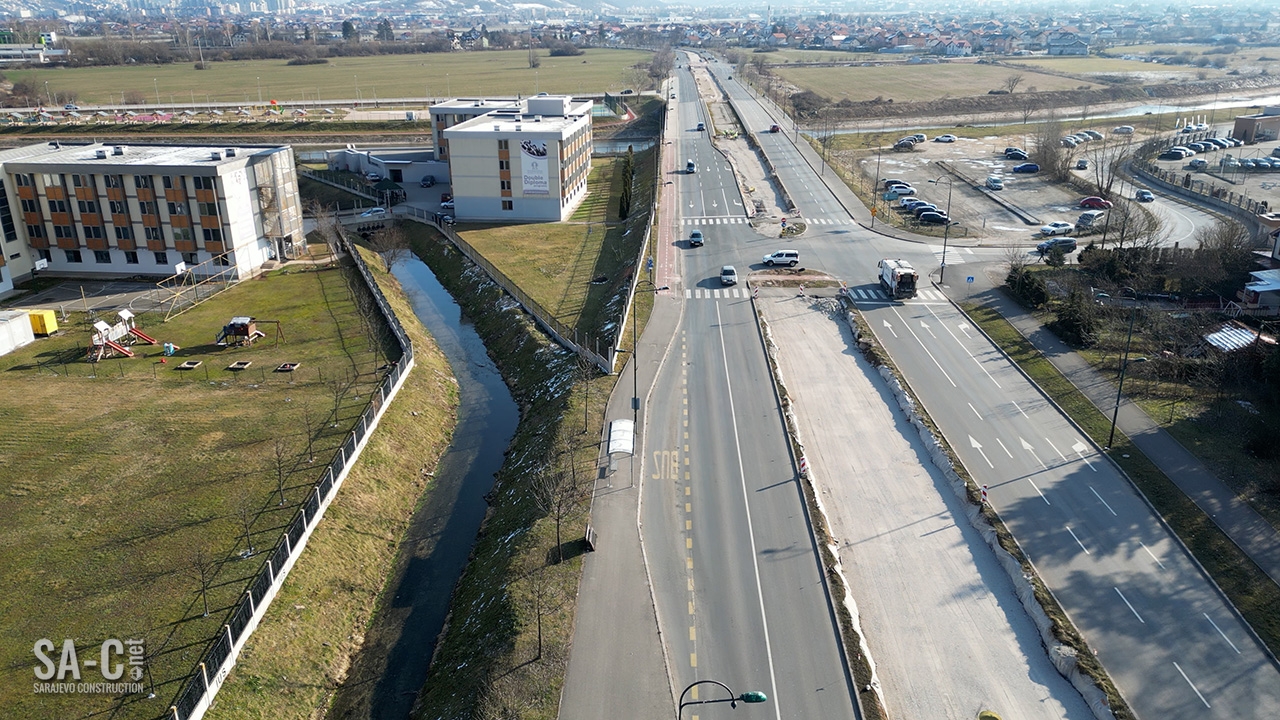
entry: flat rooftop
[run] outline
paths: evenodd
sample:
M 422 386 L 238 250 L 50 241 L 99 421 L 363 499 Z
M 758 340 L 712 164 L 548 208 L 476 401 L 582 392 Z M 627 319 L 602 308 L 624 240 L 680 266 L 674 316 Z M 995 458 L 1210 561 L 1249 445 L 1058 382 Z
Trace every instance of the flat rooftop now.
M 140 166 L 187 168 L 198 166 L 234 165 L 253 155 L 277 152 L 285 146 L 248 146 L 231 144 L 215 145 L 145 145 L 92 143 L 85 145 L 35 145 L 17 149 L 23 151 L 32 151 L 31 155 L 12 158 L 0 155 L 1 160 L 38 171 L 35 166 L 84 165 L 101 165 L 105 167 Z M 105 157 L 98 157 L 100 151 L 105 151 Z M 214 153 L 218 153 L 219 160 L 213 160 Z M 228 149 L 234 151 L 228 159 Z

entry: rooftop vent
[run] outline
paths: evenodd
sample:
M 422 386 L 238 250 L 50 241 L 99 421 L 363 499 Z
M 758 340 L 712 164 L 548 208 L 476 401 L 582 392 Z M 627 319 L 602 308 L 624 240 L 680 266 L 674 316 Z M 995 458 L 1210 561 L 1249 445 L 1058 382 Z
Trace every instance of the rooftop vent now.
M 103 159 L 107 158 L 108 154 L 106 149 L 98 149 L 95 153 L 96 159 Z
M 113 147 L 112 154 L 114 156 L 123 156 L 125 153 L 125 147 L 121 145 L 117 145 Z
M 535 122 L 542 122 L 542 115 L 537 115 L 533 118 Z
M 222 153 L 218 151 L 211 151 L 211 161 L 222 161 Z
M 227 148 L 225 151 L 225 155 L 227 158 L 236 157 L 237 155 L 237 148 Z

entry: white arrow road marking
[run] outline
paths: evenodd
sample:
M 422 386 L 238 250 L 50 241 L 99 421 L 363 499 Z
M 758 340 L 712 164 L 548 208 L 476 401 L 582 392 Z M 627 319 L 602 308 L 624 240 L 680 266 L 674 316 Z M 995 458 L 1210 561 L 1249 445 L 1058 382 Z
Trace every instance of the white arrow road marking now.
M 1045 439 L 1055 451 L 1059 455 L 1063 462 L 1067 462 L 1067 460 L 1058 448 L 1046 437 Z
M 1070 526 L 1064 525 L 1064 526 L 1084 552 L 1087 554 L 1091 554 L 1072 530 Z
M 959 329 L 967 338 L 972 339 L 972 337 L 969 333 L 968 330 L 970 327 L 968 323 L 961 322 L 957 325 L 957 329 Z
M 1005 453 L 1011 459 L 1013 458 L 1012 454 L 1008 451 L 1007 447 L 1003 445 L 1003 442 L 997 437 L 997 442 Z
M 1228 643 L 1237 654 L 1241 654 L 1241 652 L 1234 644 L 1216 624 L 1207 613 L 1203 613 L 1205 617 L 1210 623 Z
M 1194 691 L 1206 708 L 1211 708 L 1211 706 L 1200 692 L 1190 680 L 1186 674 L 1178 664 L 1177 662 L 1173 662 L 1175 667 L 1187 683 Z
M 1047 470 L 1047 467 L 1043 461 L 1036 454 L 1032 445 L 1023 438 L 1019 437 L 1022 449 L 1028 452 L 1039 462 L 1043 469 Z
M 1089 467 L 1092 471 L 1097 472 L 1097 469 L 1092 465 L 1084 454 L 1084 453 L 1088 448 L 1083 442 L 1079 441 L 1072 445 L 1072 448 Z
M 892 326 L 887 320 L 883 320 L 883 326 L 891 332 L 895 338 L 899 338 L 898 337 L 893 329 Z
M 929 326 L 922 319 L 920 323 L 921 328 L 926 330 L 935 340 L 937 336 L 933 333 Z
M 994 470 L 994 466 L 984 453 L 982 449 L 983 446 L 971 436 L 969 436 L 970 445 L 979 452 L 990 467 Z
M 1141 623 L 1145 624 L 1145 620 L 1140 616 L 1136 610 L 1118 588 L 1113 586 L 1113 588 L 1121 598 L 1135 616 Z
M 1111 507 L 1098 493 L 1091 485 L 1090 489 L 1104 506 L 1110 511 L 1113 516 L 1117 516 L 1117 514 Z
M 1144 550 L 1148 553 L 1161 569 L 1165 567 L 1161 561 L 1153 554 L 1149 548 L 1144 544 L 1140 542 L 1140 544 Z

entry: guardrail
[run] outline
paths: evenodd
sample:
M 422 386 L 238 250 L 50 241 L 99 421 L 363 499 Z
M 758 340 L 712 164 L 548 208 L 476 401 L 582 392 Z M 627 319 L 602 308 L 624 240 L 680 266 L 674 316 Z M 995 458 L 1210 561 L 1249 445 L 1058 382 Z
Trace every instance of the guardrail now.
M 193 671 L 176 694 L 169 708 L 159 720 L 200 720 L 225 681 L 246 641 L 257 627 L 319 522 L 360 454 L 387 407 L 402 385 L 414 363 L 414 350 L 411 342 L 363 260 L 344 236 L 340 242 L 353 259 L 358 271 L 402 350 L 402 357 L 390 364 L 389 370 L 354 427 L 292 518 L 273 550 L 264 552 L 267 558 L 238 603 L 230 610 L 219 634 L 210 642 Z

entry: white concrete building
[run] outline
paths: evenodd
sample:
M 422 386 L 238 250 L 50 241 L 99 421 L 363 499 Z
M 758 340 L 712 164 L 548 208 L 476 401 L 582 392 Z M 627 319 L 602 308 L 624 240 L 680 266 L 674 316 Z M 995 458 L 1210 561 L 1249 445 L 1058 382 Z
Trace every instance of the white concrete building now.
M 233 269 L 238 278 L 251 276 L 269 259 L 292 257 L 304 244 L 296 171 L 291 148 L 283 146 L 62 145 L 51 143 L 0 152 L 0 187 L 8 214 L 0 213 L 6 266 L 0 278 L 0 294 L 12 289 L 12 281 L 29 277 L 37 261 L 43 260 L 46 272 L 84 276 L 172 275 L 179 262 L 205 276 Z
M 446 122 L 436 121 L 439 133 L 437 151 L 449 164 L 456 216 L 459 220 L 512 222 L 561 221 L 569 217 L 585 196 L 593 146 L 590 101 L 575 102 L 571 97 L 542 95 L 518 101 L 466 106 L 456 101 L 432 107 L 433 120 L 446 115 Z M 474 114 L 483 107 L 491 108 L 483 114 Z

